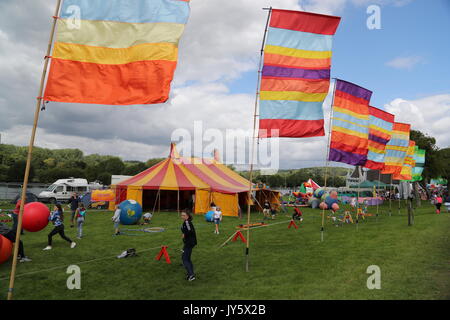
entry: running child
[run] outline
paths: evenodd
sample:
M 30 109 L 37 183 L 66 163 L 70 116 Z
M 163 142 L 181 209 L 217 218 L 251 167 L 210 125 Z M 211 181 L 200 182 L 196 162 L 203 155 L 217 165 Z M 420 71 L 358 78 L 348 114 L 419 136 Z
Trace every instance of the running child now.
M 64 219 L 62 206 L 60 204 L 56 204 L 53 211 L 49 217 L 49 221 L 53 222 L 54 228 L 48 235 L 48 245 L 42 250 L 51 250 L 52 248 L 52 239 L 54 235 L 59 234 L 61 238 L 65 240 L 70 243 L 70 248 L 75 248 L 76 244 L 75 242 L 74 242 L 69 238 L 65 235 L 64 230 L 63 217 Z

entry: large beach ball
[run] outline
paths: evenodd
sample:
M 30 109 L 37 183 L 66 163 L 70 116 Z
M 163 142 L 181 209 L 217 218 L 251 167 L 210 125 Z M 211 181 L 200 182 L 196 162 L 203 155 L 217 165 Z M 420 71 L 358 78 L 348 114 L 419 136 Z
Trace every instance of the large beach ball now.
M 121 209 L 120 220 L 121 224 L 126 225 L 130 225 L 135 224 L 141 219 L 142 215 L 142 208 L 140 204 L 136 201 L 134 200 L 126 200 L 121 203 L 120 202 L 119 208 Z
M 205 220 L 208 222 L 213 222 L 214 220 L 213 215 L 214 217 L 214 211 L 212 210 L 210 211 L 208 211 L 205 215 Z
M 12 254 L 13 245 L 11 241 L 3 236 L 1 234 L 0 236 L 0 264 L 4 263 L 4 262 L 8 261 Z
M 37 232 L 43 229 L 47 226 L 50 213 L 50 211 L 46 205 L 40 202 L 32 202 L 24 205 L 24 210 L 22 224 L 23 229 L 30 232 Z

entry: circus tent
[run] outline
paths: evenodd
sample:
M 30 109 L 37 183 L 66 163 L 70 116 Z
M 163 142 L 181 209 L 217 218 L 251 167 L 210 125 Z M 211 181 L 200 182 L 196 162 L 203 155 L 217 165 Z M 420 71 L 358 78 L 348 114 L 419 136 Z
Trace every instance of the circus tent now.
M 116 204 L 128 199 L 133 199 L 139 202 L 145 209 L 156 210 L 178 210 L 188 208 L 192 209 L 194 213 L 204 213 L 208 211 L 212 201 L 221 208 L 224 215 L 237 216 L 239 211 L 239 207 L 243 209 L 247 202 L 247 193 L 249 189 L 250 182 L 220 162 L 216 159 L 196 158 L 186 158 L 179 155 L 174 144 L 172 143 L 169 157 L 148 169 L 112 187 L 116 190 Z

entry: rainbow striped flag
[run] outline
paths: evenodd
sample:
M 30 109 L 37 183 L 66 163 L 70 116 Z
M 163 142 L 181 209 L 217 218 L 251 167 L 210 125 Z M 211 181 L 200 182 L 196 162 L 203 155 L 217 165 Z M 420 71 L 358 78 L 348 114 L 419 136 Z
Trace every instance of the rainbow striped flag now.
M 418 146 L 415 146 L 414 161 L 415 159 L 415 166 L 412 170 L 412 181 L 421 181 L 422 179 L 422 173 L 424 169 L 425 159 L 425 150 L 418 148 Z
M 332 48 L 332 40 L 340 21 L 340 17 L 330 16 L 304 12 L 273 9 L 271 15 L 269 29 L 265 47 L 260 92 L 259 138 L 276 136 L 283 137 L 311 137 L 324 135 L 324 123 L 322 105 L 329 89 Z
M 114 105 L 151 104 L 167 102 L 178 56 L 178 43 L 182 35 L 190 13 L 189 0 L 64 0 L 57 24 L 56 38 L 51 59 L 51 67 L 43 100 L 72 103 L 84 103 Z M 75 16 L 78 12 L 80 20 Z
M 369 127 L 369 104 L 372 92 L 364 88 L 349 82 L 337 79 L 334 95 L 332 126 L 329 159 L 331 161 L 341 162 L 353 165 L 359 165 L 363 166 L 366 163 L 368 151 Z
M 384 174 L 400 174 L 401 172 L 402 166 L 408 150 L 409 144 L 410 128 L 409 124 L 395 122 L 393 128 L 392 135 L 391 139 L 386 146 L 385 164 L 384 168 L 381 173 Z
M 406 155 L 404 160 L 402 166 L 401 170 L 399 174 L 395 174 L 391 177 L 396 180 L 412 180 L 412 169 L 415 165 L 414 155 L 415 145 L 415 141 L 410 140 Z
M 367 160 L 364 167 L 375 170 L 382 170 L 384 167 L 384 161 L 386 144 L 390 141 L 394 122 L 394 115 L 369 105 L 369 125 L 368 148 Z

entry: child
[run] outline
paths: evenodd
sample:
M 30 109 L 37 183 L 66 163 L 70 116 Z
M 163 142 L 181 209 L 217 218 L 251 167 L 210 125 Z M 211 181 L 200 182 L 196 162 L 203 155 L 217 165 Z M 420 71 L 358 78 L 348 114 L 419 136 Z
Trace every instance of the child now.
M 263 209 L 264 219 L 265 219 L 270 216 L 271 211 L 271 207 L 269 202 L 267 201 L 269 200 L 265 200 L 263 207 Z
M 216 210 L 214 212 L 213 217 L 215 225 L 215 229 L 214 233 L 217 234 L 219 234 L 219 225 L 222 219 L 222 213 L 220 207 L 216 207 Z
M 15 243 L 16 239 L 16 234 L 17 230 L 6 225 L 7 224 L 0 223 L 0 235 L 1 235 L 12 242 L 13 243 Z M 30 262 L 33 261 L 29 258 L 25 256 L 23 243 L 21 239 L 19 242 L 18 255 L 18 260 L 21 262 Z
M 292 219 L 294 220 L 298 220 L 302 221 L 303 220 L 302 216 L 302 212 L 296 207 L 294 209 L 294 214 L 292 215 Z
M 77 230 L 78 234 L 77 238 L 80 239 L 82 238 L 83 234 L 83 225 L 85 220 L 86 214 L 86 210 L 83 203 L 81 203 L 79 208 L 76 209 L 76 211 L 75 216 L 76 214 Z
M 146 225 L 150 223 L 153 215 L 151 214 L 153 213 L 148 212 L 144 214 L 143 217 L 143 223 L 140 225 Z
M 187 272 L 186 280 L 191 281 L 195 280 L 194 268 L 191 260 L 191 256 L 193 248 L 197 245 L 197 241 L 196 234 L 194 226 L 192 222 L 192 215 L 188 212 L 184 211 L 180 213 L 183 223 L 181 228 L 183 241 L 184 245 L 183 247 L 182 260 Z
M 48 235 L 48 246 L 43 249 L 44 250 L 51 250 L 52 248 L 52 237 L 56 234 L 60 234 L 61 238 L 65 240 L 71 244 L 70 247 L 75 249 L 76 243 L 66 236 L 64 232 L 63 215 L 63 210 L 60 204 L 56 204 L 54 207 L 54 210 L 49 217 L 49 221 L 53 222 L 54 228 Z
M 119 225 L 120 221 L 120 217 L 121 211 L 120 207 L 117 204 L 115 207 L 115 212 L 112 218 L 112 220 L 114 223 L 115 234 L 113 235 L 120 235 Z
M 437 195 L 435 200 L 436 212 L 438 214 L 440 214 L 440 211 L 443 200 L 441 196 L 439 195 Z

